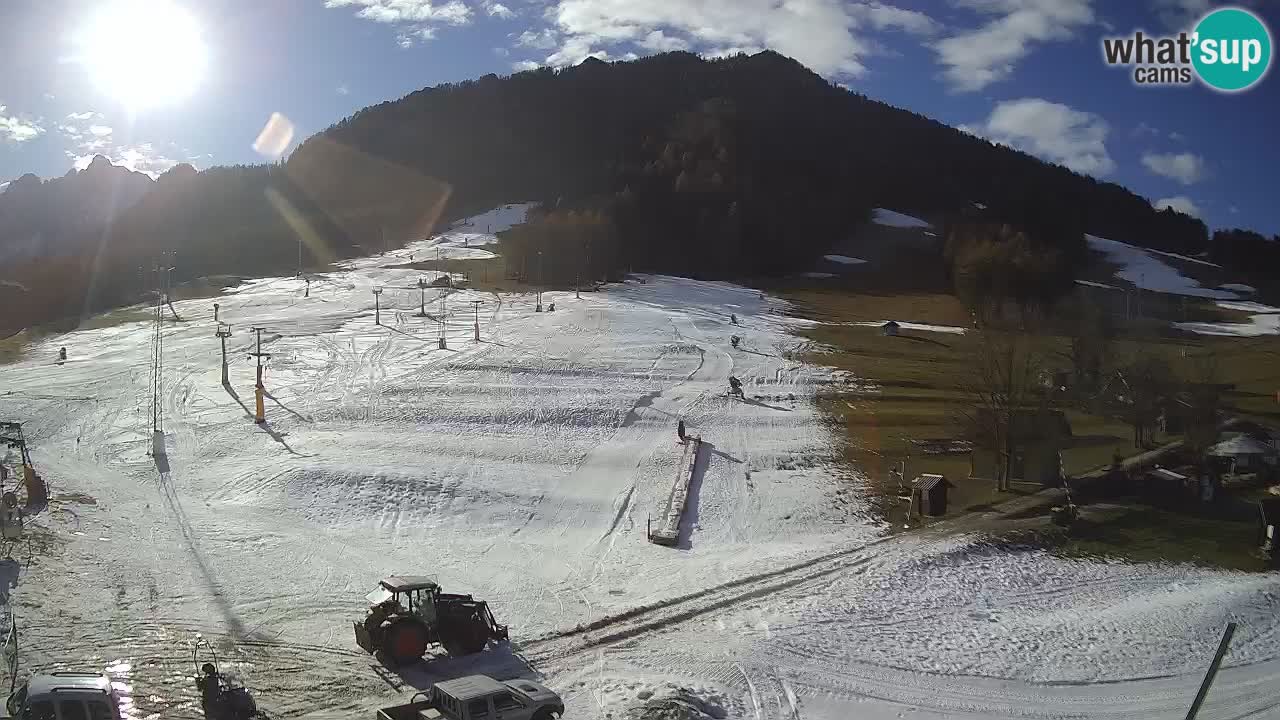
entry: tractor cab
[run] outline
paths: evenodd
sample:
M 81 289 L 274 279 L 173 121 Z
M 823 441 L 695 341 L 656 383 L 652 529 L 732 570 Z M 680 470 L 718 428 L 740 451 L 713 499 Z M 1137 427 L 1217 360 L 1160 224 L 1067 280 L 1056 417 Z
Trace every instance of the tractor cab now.
M 436 617 L 436 598 L 441 588 L 432 576 L 392 576 L 380 581 L 379 587 L 370 593 L 366 597 L 372 611 L 382 606 L 389 614 L 403 614 L 415 616 L 430 624 L 434 624 Z

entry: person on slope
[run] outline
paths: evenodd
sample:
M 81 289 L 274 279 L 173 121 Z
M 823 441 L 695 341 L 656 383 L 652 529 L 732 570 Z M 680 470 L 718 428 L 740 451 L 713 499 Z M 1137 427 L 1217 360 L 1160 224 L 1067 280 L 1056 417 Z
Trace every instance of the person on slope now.
M 683 420 L 678 420 L 677 433 L 679 440 L 682 444 L 686 442 L 686 433 L 685 424 Z
M 743 398 L 745 397 L 742 390 L 741 381 L 734 376 L 729 376 L 730 393 L 731 395 L 735 394 Z

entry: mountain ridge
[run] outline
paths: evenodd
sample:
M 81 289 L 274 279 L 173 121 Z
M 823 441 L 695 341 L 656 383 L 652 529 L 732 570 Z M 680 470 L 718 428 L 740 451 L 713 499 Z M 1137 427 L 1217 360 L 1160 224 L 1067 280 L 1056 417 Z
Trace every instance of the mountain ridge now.
M 536 199 L 552 206 L 603 208 L 618 222 L 634 268 L 700 275 L 773 274 L 802 268 L 877 205 L 935 217 L 961 213 L 981 201 L 996 218 L 1090 232 L 1158 250 L 1196 254 L 1209 242 L 1205 223 L 1171 210 L 1157 211 L 1146 199 L 1116 184 L 1106 183 L 834 85 L 791 58 L 767 51 L 713 60 L 678 51 L 625 62 L 590 62 L 559 70 L 545 68 L 430 87 L 364 108 L 305 140 L 282 163 L 169 171 L 123 209 L 114 203 L 98 227 L 80 229 L 80 247 L 95 248 L 66 283 L 83 292 L 64 310 L 110 306 L 131 300 L 143 289 L 134 272 L 163 252 L 178 251 L 176 280 L 210 274 L 294 271 L 300 234 L 305 235 L 306 262 L 313 266 L 374 247 L 424 236 L 453 218 L 510 202 Z M 656 216 L 625 218 L 619 204 L 634 202 Z M 33 182 L 19 178 L 6 191 L 24 195 Z M 0 239 L 12 234 L 0 215 Z

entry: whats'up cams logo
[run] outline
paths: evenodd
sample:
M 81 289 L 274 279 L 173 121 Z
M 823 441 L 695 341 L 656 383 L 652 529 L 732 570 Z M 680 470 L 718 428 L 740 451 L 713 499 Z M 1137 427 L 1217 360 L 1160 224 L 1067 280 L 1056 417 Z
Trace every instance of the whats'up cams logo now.
M 1103 38 L 1104 57 L 1108 65 L 1132 66 L 1134 82 L 1140 85 L 1189 85 L 1195 77 L 1211 88 L 1225 92 L 1243 91 L 1257 84 L 1266 73 L 1271 60 L 1272 44 L 1269 30 L 1260 18 L 1251 12 L 1238 8 L 1229 7 L 1216 10 L 1204 16 L 1191 31 L 1164 37 L 1150 37 L 1139 31 L 1129 37 Z

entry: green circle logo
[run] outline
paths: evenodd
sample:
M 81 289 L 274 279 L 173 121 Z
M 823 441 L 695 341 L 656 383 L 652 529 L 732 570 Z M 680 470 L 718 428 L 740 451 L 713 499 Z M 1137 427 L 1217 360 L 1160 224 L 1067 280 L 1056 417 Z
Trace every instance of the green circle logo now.
M 1219 91 L 1234 92 L 1247 89 L 1262 79 L 1268 69 L 1271 57 L 1271 36 L 1265 24 L 1251 12 L 1230 6 L 1207 14 L 1196 26 L 1193 36 L 1192 63 L 1202 81 Z

